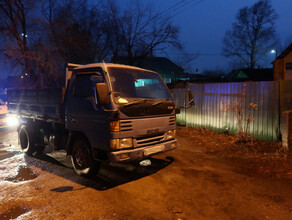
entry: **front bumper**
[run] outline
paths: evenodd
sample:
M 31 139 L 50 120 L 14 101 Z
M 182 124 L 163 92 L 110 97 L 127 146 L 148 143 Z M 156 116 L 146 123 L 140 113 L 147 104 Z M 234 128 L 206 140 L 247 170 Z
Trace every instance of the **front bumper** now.
M 175 139 L 169 141 L 149 146 L 138 148 L 125 150 L 117 151 L 109 153 L 109 161 L 112 162 L 120 162 L 137 161 L 141 160 L 149 156 L 160 153 L 175 149 L 177 146 L 177 140 Z M 124 156 L 128 154 L 128 158 Z

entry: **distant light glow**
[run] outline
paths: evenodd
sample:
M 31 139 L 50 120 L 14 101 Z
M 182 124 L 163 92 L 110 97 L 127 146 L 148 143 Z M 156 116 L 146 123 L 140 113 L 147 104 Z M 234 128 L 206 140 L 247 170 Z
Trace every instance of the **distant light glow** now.
M 275 54 L 273 53 L 276 53 L 276 50 L 272 49 L 271 52 L 271 53 Z
M 20 123 L 19 122 L 17 115 L 9 115 L 7 121 L 8 126 L 16 126 Z
M 29 36 L 23 33 L 20 34 L 26 38 Z

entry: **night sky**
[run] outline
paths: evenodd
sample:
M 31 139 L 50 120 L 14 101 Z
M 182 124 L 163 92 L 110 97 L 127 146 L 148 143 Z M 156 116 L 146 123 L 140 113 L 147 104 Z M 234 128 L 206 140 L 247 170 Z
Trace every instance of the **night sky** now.
M 151 4 L 156 12 L 160 11 L 161 15 L 165 17 L 171 16 L 174 24 L 180 28 L 179 38 L 184 46 L 184 52 L 191 55 L 198 54 L 197 58 L 190 63 L 185 67 L 188 72 L 194 73 L 197 68 L 201 74 L 204 70 L 212 70 L 219 69 L 227 71 L 231 70 L 230 60 L 221 55 L 222 41 L 225 34 L 226 30 L 230 29 L 232 24 L 235 20 L 235 16 L 239 9 L 245 6 L 250 6 L 258 1 L 255 0 L 170 0 L 148 0 L 143 2 Z M 287 42 L 292 42 L 292 0 L 271 0 L 273 6 L 279 16 L 276 25 L 277 33 L 283 46 L 287 46 Z M 175 62 L 179 64 L 184 60 L 184 54 L 177 51 L 168 51 L 168 56 Z M 275 57 L 275 54 L 267 54 L 266 62 L 264 67 L 272 67 L 271 62 Z M 8 75 L 10 71 L 7 67 L 3 68 L 3 63 L 0 68 L 1 77 Z M 124 0 L 118 2 L 125 7 L 133 0 Z M 158 56 L 165 56 L 165 54 L 155 54 Z
M 166 11 L 167 15 L 175 15 L 172 17 L 174 24 L 181 28 L 180 38 L 185 47 L 186 53 L 195 54 L 201 54 L 195 60 L 191 62 L 189 70 L 193 72 L 197 67 L 201 73 L 204 70 L 212 70 L 217 69 L 230 70 L 230 60 L 221 55 L 222 41 L 225 34 L 226 30 L 230 29 L 237 13 L 241 7 L 250 6 L 258 1 L 254 0 L 187 0 L 183 2 L 189 3 L 184 6 L 178 5 L 170 10 Z M 272 5 L 278 14 L 280 16 L 276 22 L 277 33 L 284 47 L 288 41 L 292 42 L 292 0 L 271 0 Z M 159 8 L 162 12 L 182 1 L 178 0 L 148 0 L 148 2 L 152 2 L 154 7 Z M 271 62 L 275 57 L 275 54 L 267 54 L 266 67 L 272 67 Z M 172 53 L 171 56 L 178 59 L 182 59 L 183 55 L 181 54 Z

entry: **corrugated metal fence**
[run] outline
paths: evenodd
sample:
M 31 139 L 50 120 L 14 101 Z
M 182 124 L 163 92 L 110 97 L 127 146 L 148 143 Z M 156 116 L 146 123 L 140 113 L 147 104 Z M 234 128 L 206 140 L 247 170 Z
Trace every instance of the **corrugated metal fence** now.
M 189 127 L 202 127 L 221 132 L 236 133 L 238 126 L 238 121 L 236 113 L 233 111 L 228 110 L 228 106 L 233 105 L 236 101 L 240 101 L 242 94 L 243 83 L 212 83 L 208 84 L 188 84 L 191 90 L 196 104 L 190 108 L 181 108 L 181 113 L 177 115 L 177 123 L 180 125 L 185 125 Z M 254 103 L 258 105 L 258 109 L 253 111 L 254 120 L 250 124 L 248 131 L 254 138 L 269 141 L 275 141 L 279 140 L 280 134 L 280 82 L 247 82 L 245 86 L 244 85 L 245 91 L 244 100 L 242 109 L 244 117 L 243 121 L 246 121 L 246 118 L 250 103 Z M 177 88 L 172 90 L 173 95 L 177 106 L 180 107 L 185 106 L 187 101 L 187 88 Z

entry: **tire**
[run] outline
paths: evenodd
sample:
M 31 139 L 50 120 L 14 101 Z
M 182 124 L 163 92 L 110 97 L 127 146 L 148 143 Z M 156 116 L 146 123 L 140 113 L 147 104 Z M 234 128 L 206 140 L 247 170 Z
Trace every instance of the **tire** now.
M 100 164 L 94 160 L 90 149 L 90 145 L 86 139 L 84 138 L 80 138 L 76 140 L 75 140 L 73 144 L 71 159 L 72 164 L 77 174 L 81 176 L 90 177 L 97 173 L 100 166 Z
M 32 155 L 35 151 L 35 144 L 33 135 L 32 131 L 30 131 L 26 125 L 22 125 L 19 131 L 19 138 L 20 144 L 22 151 L 28 155 Z

